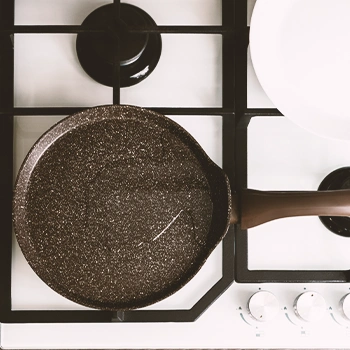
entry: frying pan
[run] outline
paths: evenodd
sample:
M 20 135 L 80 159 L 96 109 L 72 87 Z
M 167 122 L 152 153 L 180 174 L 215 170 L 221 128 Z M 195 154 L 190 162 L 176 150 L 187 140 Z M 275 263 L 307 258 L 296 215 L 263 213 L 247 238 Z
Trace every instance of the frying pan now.
M 157 302 L 178 290 L 194 276 L 226 233 L 230 224 L 240 223 L 243 229 L 284 216 L 308 215 L 350 216 L 350 196 L 347 190 L 328 192 L 265 192 L 246 190 L 231 195 L 229 181 L 223 171 L 213 163 L 194 139 L 180 126 L 166 117 L 152 111 L 132 106 L 103 106 L 86 110 L 65 118 L 42 136 L 31 149 L 23 163 L 16 180 L 13 205 L 13 218 L 16 237 L 24 255 L 31 267 L 44 282 L 61 295 L 76 302 L 90 307 L 108 310 L 121 310 L 138 308 Z

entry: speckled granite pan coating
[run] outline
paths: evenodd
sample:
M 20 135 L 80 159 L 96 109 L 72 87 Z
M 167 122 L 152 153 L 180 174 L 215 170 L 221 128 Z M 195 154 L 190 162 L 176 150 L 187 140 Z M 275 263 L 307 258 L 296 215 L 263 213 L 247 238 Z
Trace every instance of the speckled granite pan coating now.
M 227 177 L 206 155 L 194 139 L 180 126 L 166 117 L 138 107 L 128 106 L 103 106 L 86 110 L 66 118 L 43 135 L 30 151 L 21 168 L 16 182 L 13 206 L 16 237 L 27 261 L 42 280 L 60 294 L 78 303 L 91 307 L 109 310 L 119 310 L 143 307 L 165 298 L 179 289 L 192 278 L 227 231 L 230 211 L 230 191 Z

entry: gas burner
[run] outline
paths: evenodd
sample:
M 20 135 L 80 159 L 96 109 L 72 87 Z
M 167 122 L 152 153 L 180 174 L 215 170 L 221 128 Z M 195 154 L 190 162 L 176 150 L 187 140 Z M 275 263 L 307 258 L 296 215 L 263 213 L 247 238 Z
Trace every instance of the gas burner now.
M 107 31 L 104 33 L 78 33 L 76 45 L 78 58 L 83 68 L 89 76 L 101 84 L 109 86 L 113 86 L 113 77 L 114 49 L 116 38 L 119 37 L 120 59 L 120 87 L 128 87 L 136 84 L 148 77 L 157 65 L 161 54 L 162 44 L 160 34 L 156 33 L 129 32 L 128 27 L 139 27 L 143 28 L 156 26 L 155 22 L 146 12 L 135 6 L 124 3 L 120 5 L 120 23 L 116 24 L 113 17 L 114 11 L 114 4 L 109 4 L 98 8 L 88 15 L 82 24 L 82 26 L 94 28 L 103 28 Z
M 336 170 L 329 174 L 325 178 L 321 183 L 318 190 L 331 190 L 346 189 L 350 189 L 350 167 L 344 167 Z M 321 222 L 332 232 L 345 237 L 350 237 L 350 217 L 320 217 Z

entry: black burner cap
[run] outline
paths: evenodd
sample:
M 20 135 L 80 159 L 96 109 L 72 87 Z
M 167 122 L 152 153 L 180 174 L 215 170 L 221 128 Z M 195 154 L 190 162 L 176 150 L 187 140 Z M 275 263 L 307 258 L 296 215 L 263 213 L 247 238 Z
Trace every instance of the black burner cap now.
M 120 19 L 117 24 L 114 19 L 114 4 L 109 4 L 98 8 L 88 15 L 82 24 L 83 27 L 90 28 L 100 28 L 106 31 L 102 33 L 78 33 L 77 38 L 76 47 L 79 60 L 83 68 L 93 79 L 102 84 L 109 86 L 113 86 L 113 70 L 115 41 L 119 38 L 120 74 L 120 86 L 125 87 L 133 85 L 145 79 L 155 68 L 159 60 L 161 52 L 161 38 L 159 33 L 152 33 L 130 32 L 128 28 L 139 27 L 143 28 L 156 26 L 155 22 L 146 12 L 135 6 L 124 3 L 120 5 Z
M 329 190 L 350 189 L 350 167 L 344 167 L 336 170 L 329 174 L 325 178 L 321 183 L 318 190 Z M 321 222 L 332 232 L 345 237 L 350 237 L 350 217 L 331 217 L 320 217 Z

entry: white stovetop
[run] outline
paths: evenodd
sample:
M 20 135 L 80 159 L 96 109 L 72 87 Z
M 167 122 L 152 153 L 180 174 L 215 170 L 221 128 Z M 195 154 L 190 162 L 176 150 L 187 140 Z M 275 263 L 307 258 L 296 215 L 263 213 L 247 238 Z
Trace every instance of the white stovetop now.
M 337 303 L 349 290 L 350 284 L 234 284 L 194 323 L 134 324 L 44 324 L 1 325 L 1 346 L 5 348 L 314 348 L 346 348 L 350 342 L 350 324 L 341 319 Z M 350 157 L 347 152 L 339 153 L 344 144 L 317 138 L 294 126 L 283 118 L 257 118 L 252 120 L 248 130 L 248 180 L 250 187 L 261 189 L 315 189 L 323 177 L 335 168 L 350 164 Z M 220 35 L 163 35 L 163 52 L 158 66 L 148 78 L 136 86 L 121 90 L 121 103 L 152 106 L 221 107 L 221 39 Z M 15 35 L 15 106 L 86 106 L 112 103 L 112 89 L 97 84 L 80 69 L 74 49 L 75 35 L 26 35 Z M 283 268 L 332 269 L 347 268 L 350 264 L 350 241 L 332 234 L 322 227 L 317 218 L 296 218 L 276 221 L 249 231 L 249 268 Z M 16 244 L 13 252 L 12 299 L 13 309 L 87 309 L 61 297 L 45 285 L 28 266 L 19 248 Z M 95 8 L 109 2 L 101 0 L 16 0 L 16 24 L 79 24 Z M 126 2 L 141 6 L 160 24 L 195 24 L 216 25 L 221 23 L 221 0 L 130 0 Z M 189 284 L 169 298 L 148 308 L 161 309 L 190 308 L 221 276 L 221 244 L 213 253 L 202 269 Z M 222 131 L 221 116 L 173 117 L 194 136 L 213 160 L 220 165 L 222 156 Z M 15 173 L 29 148 L 41 134 L 62 117 L 25 117 L 17 116 L 15 120 Z M 298 320 L 292 310 L 294 299 L 306 289 L 317 291 L 324 296 L 329 309 L 322 321 L 308 325 Z M 264 324 L 256 322 L 247 315 L 246 307 L 247 299 L 260 288 L 274 292 L 280 303 L 281 311 L 273 321 Z M 260 87 L 249 60 L 248 65 L 248 107 L 274 107 Z M 249 17 L 255 1 L 248 0 Z M 177 93 L 169 93 L 171 86 Z M 196 64 L 189 65 L 189 58 Z M 324 157 L 325 148 L 328 156 Z

